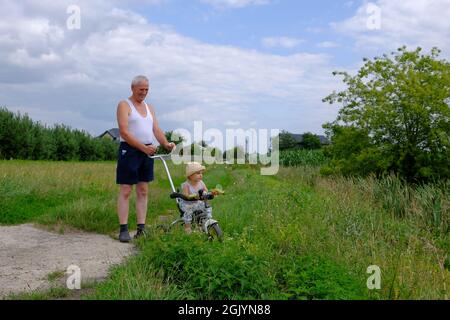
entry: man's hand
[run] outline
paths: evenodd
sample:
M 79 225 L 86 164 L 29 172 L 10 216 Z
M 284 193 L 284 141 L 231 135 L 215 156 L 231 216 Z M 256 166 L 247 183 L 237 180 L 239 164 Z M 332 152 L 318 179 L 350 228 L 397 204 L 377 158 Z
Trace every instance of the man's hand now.
M 171 142 L 164 145 L 164 146 L 166 150 L 171 151 L 175 149 L 176 147 L 175 143 Z
M 156 153 L 157 148 L 153 145 L 148 145 L 147 147 L 146 145 L 142 151 L 146 154 L 152 156 Z

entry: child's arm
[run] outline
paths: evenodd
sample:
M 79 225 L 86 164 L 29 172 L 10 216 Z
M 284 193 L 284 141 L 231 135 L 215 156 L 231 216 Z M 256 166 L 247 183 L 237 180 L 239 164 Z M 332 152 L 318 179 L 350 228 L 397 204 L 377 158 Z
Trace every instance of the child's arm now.
M 183 188 L 182 192 L 184 196 L 188 197 L 190 195 L 189 192 L 189 187 L 185 184 L 183 187 Z
M 208 189 L 203 181 L 201 181 L 201 182 L 203 186 L 204 192 L 208 192 Z
M 189 188 L 187 184 L 183 186 L 183 188 L 182 192 L 184 196 L 192 200 L 195 200 L 198 196 L 198 194 L 190 194 Z

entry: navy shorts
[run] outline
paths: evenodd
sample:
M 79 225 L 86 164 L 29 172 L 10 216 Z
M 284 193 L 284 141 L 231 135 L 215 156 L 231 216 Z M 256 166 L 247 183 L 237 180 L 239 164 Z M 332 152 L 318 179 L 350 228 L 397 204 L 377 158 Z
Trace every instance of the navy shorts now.
M 121 142 L 119 147 L 118 158 L 116 173 L 116 184 L 133 185 L 139 182 L 149 182 L 154 180 L 154 159 L 149 158 L 146 154 L 124 142 Z

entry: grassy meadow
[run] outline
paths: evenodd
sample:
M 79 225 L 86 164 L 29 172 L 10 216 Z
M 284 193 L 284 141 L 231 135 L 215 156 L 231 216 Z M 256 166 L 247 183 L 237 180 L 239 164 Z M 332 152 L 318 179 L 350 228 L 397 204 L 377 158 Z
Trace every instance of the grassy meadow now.
M 321 177 L 317 166 L 282 167 L 276 176 L 260 176 L 258 166 L 242 165 L 214 165 L 208 167 L 203 179 L 210 188 L 220 184 L 227 193 L 212 200 L 213 215 L 219 222 L 225 234 L 224 242 L 209 242 L 200 234 L 187 235 L 178 230 L 165 234 L 152 227 L 159 223 L 159 216 L 177 216 L 175 202 L 169 198 L 170 188 L 162 164 L 158 162 L 155 168 L 156 179 L 150 186 L 148 217 L 149 236 L 136 242 L 140 252 L 112 270 L 107 280 L 94 286 L 83 298 L 90 299 L 448 299 L 450 283 L 449 260 L 449 184 L 444 183 L 414 188 L 407 187 L 394 177 L 381 179 L 365 178 Z M 115 183 L 115 162 L 49 162 L 15 161 L 0 161 L 0 224 L 7 225 L 33 222 L 45 225 L 59 232 L 72 227 L 117 237 L 118 227 L 116 212 L 116 200 L 118 189 Z M 378 265 L 381 269 L 381 290 L 368 290 L 366 283 L 369 276 L 366 271 L 370 265 Z M 184 166 L 169 165 L 176 186 L 183 181 Z M 129 220 L 131 228 L 135 227 L 134 195 Z

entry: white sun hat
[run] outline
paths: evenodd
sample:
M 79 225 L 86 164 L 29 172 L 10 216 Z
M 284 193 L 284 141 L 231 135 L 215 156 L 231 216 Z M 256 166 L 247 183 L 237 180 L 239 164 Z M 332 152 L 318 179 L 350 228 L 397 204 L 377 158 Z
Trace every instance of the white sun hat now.
M 186 168 L 186 177 L 188 177 L 195 173 L 199 172 L 200 171 L 205 170 L 205 167 L 200 164 L 197 162 L 188 162 Z

